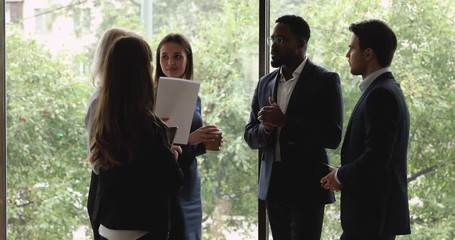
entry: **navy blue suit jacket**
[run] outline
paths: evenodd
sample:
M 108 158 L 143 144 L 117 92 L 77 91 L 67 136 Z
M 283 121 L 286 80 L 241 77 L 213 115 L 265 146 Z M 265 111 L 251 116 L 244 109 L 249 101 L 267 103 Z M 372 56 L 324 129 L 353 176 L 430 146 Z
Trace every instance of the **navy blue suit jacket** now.
M 341 152 L 341 166 L 338 171 L 337 175 L 343 186 L 341 193 L 341 221 L 344 232 L 350 236 L 385 236 L 406 234 L 410 233 L 410 226 L 408 204 L 407 181 L 407 151 L 409 135 L 409 115 L 403 94 L 400 87 L 391 72 L 386 72 L 375 79 L 362 95 L 353 111 L 348 124 Z
M 329 162 L 325 148 L 336 149 L 341 140 L 342 128 L 342 98 L 338 73 L 330 72 L 324 68 L 314 65 L 309 59 L 302 71 L 289 100 L 285 116 L 285 124 L 278 139 L 276 129 L 268 135 L 264 130 L 264 125 L 257 120 L 259 110 L 263 107 L 269 105 L 267 97 L 271 96 L 276 100 L 278 83 L 280 78 L 279 69 L 261 78 L 254 93 L 249 121 L 245 128 L 244 137 L 249 146 L 254 149 L 262 149 L 258 197 L 263 200 L 267 199 L 273 163 L 275 159 L 276 144 L 279 140 L 281 156 L 281 165 L 288 174 L 282 180 L 285 184 L 284 190 L 288 196 L 302 204 L 307 203 L 321 204 L 334 202 L 334 195 L 321 187 L 319 181 L 328 172 L 323 163 Z

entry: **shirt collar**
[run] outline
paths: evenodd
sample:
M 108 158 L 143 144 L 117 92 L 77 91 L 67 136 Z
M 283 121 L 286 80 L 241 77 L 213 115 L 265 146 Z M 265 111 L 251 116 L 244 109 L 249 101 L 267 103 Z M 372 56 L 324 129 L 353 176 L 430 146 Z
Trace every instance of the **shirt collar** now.
M 298 78 L 300 75 L 304 67 L 305 66 L 308 59 L 308 58 L 306 55 L 304 59 L 301 63 L 294 71 L 292 75 L 292 79 L 298 79 Z M 280 67 L 280 72 L 281 80 L 283 81 L 285 80 L 282 72 L 282 67 Z
M 360 84 L 359 87 L 362 94 L 364 93 L 366 89 L 370 86 L 373 81 L 382 74 L 388 72 L 390 72 L 390 70 L 387 66 L 386 68 L 382 68 L 378 70 L 377 70 L 369 75 L 365 78 L 363 80 Z

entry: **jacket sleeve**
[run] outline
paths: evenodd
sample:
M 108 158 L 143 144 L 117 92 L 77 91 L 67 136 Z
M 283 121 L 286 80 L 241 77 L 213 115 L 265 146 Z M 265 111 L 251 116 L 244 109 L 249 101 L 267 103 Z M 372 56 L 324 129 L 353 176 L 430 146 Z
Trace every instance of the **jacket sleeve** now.
M 264 79 L 261 79 L 258 84 L 255 90 L 252 101 L 251 106 L 251 110 L 248 123 L 246 124 L 244 132 L 244 138 L 251 149 L 257 149 L 273 144 L 276 130 L 272 132 L 266 132 L 263 124 L 258 121 L 258 113 L 261 108 L 260 102 L 261 94 L 264 94 L 265 86 L 261 85 L 261 81 Z M 269 96 L 263 96 L 267 98 Z
M 164 154 L 163 158 L 165 158 L 163 162 L 163 172 L 165 177 L 166 175 L 166 179 L 164 182 L 169 193 L 173 193 L 177 192 L 182 188 L 184 179 L 183 173 L 179 165 L 170 150 L 166 150 Z

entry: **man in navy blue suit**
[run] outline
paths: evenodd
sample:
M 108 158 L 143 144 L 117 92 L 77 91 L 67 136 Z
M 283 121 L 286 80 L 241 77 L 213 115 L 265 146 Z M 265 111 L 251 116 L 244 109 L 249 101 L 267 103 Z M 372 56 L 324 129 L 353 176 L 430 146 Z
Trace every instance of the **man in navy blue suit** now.
M 261 78 L 254 93 L 249 121 L 245 128 L 244 138 L 252 149 L 261 149 L 260 174 L 258 195 L 259 199 L 266 200 L 267 211 L 274 240 L 320 240 L 325 204 L 334 202 L 334 193 L 320 187 L 319 180 L 329 172 L 323 163 L 329 163 L 325 148 L 336 149 L 341 141 L 342 125 L 342 100 L 339 75 L 314 64 L 310 60 L 306 55 L 310 33 L 310 29 L 307 22 L 302 17 L 287 15 L 277 19 L 270 41 L 272 59 L 271 64 L 278 69 Z
M 410 234 L 410 227 L 407 185 L 407 153 L 409 134 L 409 115 L 404 96 L 400 87 L 389 70 L 397 44 L 397 39 L 393 31 L 383 22 L 379 20 L 369 20 L 351 24 L 349 28 L 353 33 L 346 56 L 349 60 L 350 70 L 353 75 L 361 75 L 363 79 L 360 85 L 361 96 L 351 115 L 346 131 L 341 151 L 341 167 L 337 169 L 332 169 L 328 175 L 321 179 L 321 184 L 324 188 L 337 191 L 341 190 L 341 222 L 343 230 L 341 240 L 392 240 L 398 235 Z

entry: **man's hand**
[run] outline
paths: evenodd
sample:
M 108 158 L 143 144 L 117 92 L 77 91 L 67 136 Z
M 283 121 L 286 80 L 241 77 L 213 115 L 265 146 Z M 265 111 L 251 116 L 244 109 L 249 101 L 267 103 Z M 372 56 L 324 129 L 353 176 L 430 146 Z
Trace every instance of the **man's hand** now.
M 330 173 L 328 174 L 320 180 L 321 186 L 322 187 L 325 189 L 332 191 L 339 191 L 342 189 L 342 185 L 337 182 L 335 176 L 337 169 L 338 168 L 330 168 Z
M 283 127 L 285 123 L 285 117 L 282 111 L 278 105 L 273 99 L 274 98 L 270 97 L 268 98 L 269 104 L 269 106 L 266 106 L 261 109 L 258 113 L 258 122 L 259 120 L 263 124 L 267 131 L 272 131 L 274 128 L 279 127 Z

